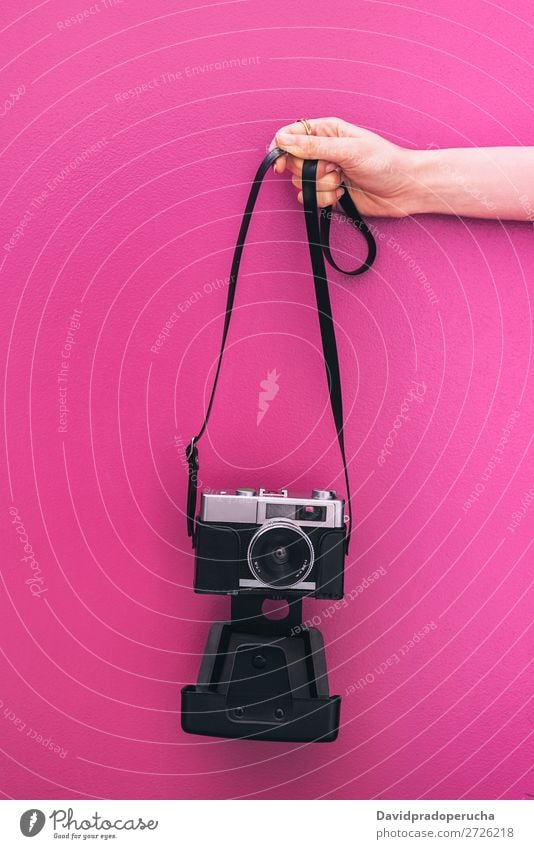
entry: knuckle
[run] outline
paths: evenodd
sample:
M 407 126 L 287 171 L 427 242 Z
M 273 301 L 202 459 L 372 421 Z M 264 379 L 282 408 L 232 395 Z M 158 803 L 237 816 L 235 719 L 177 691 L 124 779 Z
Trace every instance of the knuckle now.
M 319 207 L 323 207 L 332 205 L 336 203 L 337 198 L 335 192 L 322 192 L 317 194 L 317 204 Z
M 325 175 L 318 183 L 318 189 L 322 191 L 335 191 L 339 187 L 340 183 L 340 175 L 336 170 Z

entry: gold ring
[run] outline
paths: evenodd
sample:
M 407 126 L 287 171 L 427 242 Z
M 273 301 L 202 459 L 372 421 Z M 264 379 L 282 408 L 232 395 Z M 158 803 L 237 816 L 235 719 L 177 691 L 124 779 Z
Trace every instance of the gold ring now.
M 299 118 L 301 119 L 297 119 L 297 123 L 299 122 L 303 124 L 304 127 L 307 135 L 312 135 L 312 128 L 308 120 L 303 118 Z

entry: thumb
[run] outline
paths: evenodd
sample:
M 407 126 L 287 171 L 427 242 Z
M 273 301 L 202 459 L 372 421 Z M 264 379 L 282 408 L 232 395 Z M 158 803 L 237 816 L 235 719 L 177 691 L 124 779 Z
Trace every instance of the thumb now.
M 276 136 L 276 144 L 286 152 L 300 159 L 320 159 L 339 164 L 347 158 L 347 140 L 343 138 L 319 136 L 301 135 L 279 132 Z

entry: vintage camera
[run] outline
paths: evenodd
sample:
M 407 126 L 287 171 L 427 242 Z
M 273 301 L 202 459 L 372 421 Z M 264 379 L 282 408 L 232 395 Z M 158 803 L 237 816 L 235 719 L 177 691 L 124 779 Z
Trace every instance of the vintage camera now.
M 340 599 L 343 595 L 343 572 L 345 533 L 344 500 L 337 498 L 334 491 L 314 489 L 310 498 L 289 495 L 286 489 L 276 492 L 242 488 L 234 491 L 222 491 L 202 494 L 201 508 L 196 527 L 195 590 L 200 593 L 243 594 L 251 593 L 274 594 L 281 592 L 311 596 L 317 598 Z
M 279 492 L 241 488 L 234 491 L 204 492 L 195 525 L 195 590 L 200 593 L 227 594 L 231 596 L 231 619 L 211 626 L 196 684 L 185 686 L 182 691 L 182 728 L 189 733 L 260 740 L 329 742 L 337 739 L 341 697 L 329 693 L 324 644 L 320 631 L 302 625 L 302 603 L 305 596 L 337 600 L 343 597 L 343 571 L 346 537 L 344 503 L 332 490 L 313 490 L 311 497 L 300 497 L 283 490 Z M 274 619 L 265 614 L 262 603 L 270 597 L 282 601 L 283 617 Z

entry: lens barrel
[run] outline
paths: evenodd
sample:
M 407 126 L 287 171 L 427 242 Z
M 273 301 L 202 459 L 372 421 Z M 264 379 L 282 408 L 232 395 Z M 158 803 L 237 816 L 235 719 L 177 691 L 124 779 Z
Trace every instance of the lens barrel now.
M 289 521 L 273 521 L 262 525 L 251 540 L 247 555 L 249 567 L 255 578 L 266 586 L 277 589 L 289 588 L 305 580 L 312 568 L 314 559 L 314 551 L 310 539 L 298 525 Z

